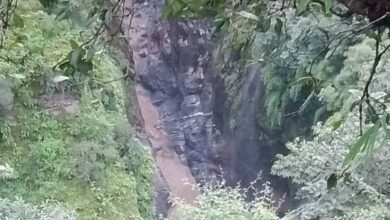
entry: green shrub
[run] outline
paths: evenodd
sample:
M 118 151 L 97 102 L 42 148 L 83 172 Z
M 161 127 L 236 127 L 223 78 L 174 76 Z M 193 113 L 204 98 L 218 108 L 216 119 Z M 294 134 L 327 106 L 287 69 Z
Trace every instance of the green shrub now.
M 129 124 L 127 120 L 126 121 L 122 120 L 119 120 L 114 126 L 113 132 L 114 134 L 114 140 L 118 143 L 120 152 L 121 152 L 121 156 L 122 156 L 127 152 L 129 151 L 129 139 L 130 141 L 132 137 L 133 139 L 133 131 Z
M 79 139 L 83 139 L 99 143 L 108 144 L 114 144 L 113 137 L 112 127 L 112 123 L 108 119 L 106 116 L 108 114 L 105 112 L 100 110 L 96 111 L 92 109 L 83 109 L 81 114 L 79 116 L 70 118 L 66 123 L 67 131 L 70 135 L 75 137 Z
M 74 211 L 68 210 L 58 204 L 43 204 L 39 206 L 32 205 L 21 201 L 11 201 L 4 199 L 0 199 L 0 219 L 13 220 L 76 220 L 77 216 Z
M 198 196 L 193 206 L 180 203 L 173 219 L 182 220 L 180 219 L 191 220 L 275 220 L 279 219 L 276 215 L 271 201 L 272 191 L 268 184 L 269 183 L 264 184 L 264 189 L 253 194 L 255 199 L 249 201 L 247 196 L 252 187 L 246 188 L 241 188 L 238 186 L 233 188 L 227 186 L 222 182 L 218 182 L 214 183 L 207 183 L 201 188 L 201 192 Z
M 51 116 L 44 112 L 35 110 L 31 111 L 25 110 L 24 109 L 17 112 L 18 121 L 18 125 L 13 130 L 21 131 L 14 134 L 20 136 L 19 138 L 32 141 L 41 141 L 47 139 L 51 139 L 61 137 L 62 134 L 60 124 L 57 120 L 53 119 Z
M 14 100 L 14 95 L 11 89 L 11 84 L 9 81 L 0 78 L 0 117 L 3 118 L 7 117 L 10 113 L 11 112 Z
M 150 152 L 146 148 L 145 146 L 141 144 L 137 139 L 131 138 L 128 143 L 130 145 L 128 153 L 124 157 L 126 169 L 128 170 L 130 174 L 136 178 L 138 208 L 142 217 L 146 220 L 147 219 L 152 219 L 152 210 L 151 206 L 152 202 L 152 177 L 154 168 L 153 163 Z
M 0 165 L 0 181 L 2 180 L 6 180 L 15 178 L 15 172 L 13 168 L 8 164 L 4 164 L 6 165 Z
M 115 162 L 118 158 L 118 154 L 116 150 L 113 146 L 106 146 L 94 142 L 84 141 L 72 143 L 69 150 L 70 160 L 70 164 L 72 168 L 72 172 L 75 177 L 79 179 L 88 183 L 98 180 L 102 180 L 105 176 L 105 171 L 106 167 Z
M 79 219 L 107 220 L 130 219 L 150 219 L 151 214 L 151 162 L 149 152 L 132 139 L 131 130 L 123 113 L 123 98 L 119 79 L 122 75 L 121 70 L 109 56 L 103 45 L 95 45 L 96 55 L 92 58 L 93 70 L 84 73 L 76 72 L 71 74 L 53 67 L 63 60 L 72 49 L 72 42 L 83 43 L 90 30 L 84 27 L 79 27 L 69 20 L 57 20 L 54 15 L 46 14 L 37 0 L 26 0 L 16 7 L 15 11 L 23 21 L 23 26 L 15 27 L 11 17 L 11 24 L 7 30 L 4 48 L 0 53 L 0 78 L 10 79 L 12 85 L 0 82 L 0 114 L 12 112 L 13 120 L 0 120 L 0 196 L 12 200 L 22 198 L 29 204 L 22 202 L 0 202 L 0 219 L 56 219 L 60 220 L 71 219 L 52 214 L 63 212 L 37 205 L 48 199 L 62 202 L 77 210 Z M 40 108 L 38 104 L 39 96 L 43 94 L 48 95 L 61 92 L 75 94 L 80 104 L 78 114 L 52 116 Z M 120 119 L 126 127 L 124 138 L 114 139 L 114 122 Z M 90 12 L 92 1 L 72 1 L 80 9 Z M 70 78 L 60 84 L 53 81 L 59 74 Z M 117 150 L 125 149 L 121 155 Z
M 42 180 L 49 180 L 51 181 L 63 177 L 67 177 L 69 173 L 68 161 L 68 157 L 67 150 L 63 141 L 59 139 L 45 139 L 45 140 L 31 144 L 29 153 L 25 157 L 22 161 L 18 170 L 25 181 L 30 181 L 34 183 L 37 183 Z
M 388 156 L 390 154 L 389 141 L 384 141 L 382 147 L 378 147 L 379 143 L 376 144 L 376 148 L 371 152 L 370 159 L 364 166 L 357 166 L 354 170 L 348 171 L 346 175 L 338 178 L 335 185 L 331 187 L 330 176 L 334 173 L 338 174 L 343 172 L 342 162 L 345 156 L 348 152 L 350 145 L 359 134 L 359 114 L 357 110 L 353 113 L 348 114 L 346 119 L 336 130 L 332 126 L 319 124 L 313 128 L 314 136 L 312 140 L 307 140 L 297 139 L 287 144 L 287 147 L 290 153 L 286 155 L 277 155 L 277 159 L 274 163 L 272 170 L 273 174 L 289 179 L 299 187 L 296 193 L 296 197 L 302 201 L 299 207 L 288 214 L 289 219 L 310 220 L 321 216 L 321 219 L 328 220 L 338 219 L 342 220 L 357 219 L 359 220 L 390 219 L 390 201 L 388 197 L 390 190 L 388 183 L 388 178 L 390 174 L 390 160 Z M 378 140 L 385 138 L 378 136 Z

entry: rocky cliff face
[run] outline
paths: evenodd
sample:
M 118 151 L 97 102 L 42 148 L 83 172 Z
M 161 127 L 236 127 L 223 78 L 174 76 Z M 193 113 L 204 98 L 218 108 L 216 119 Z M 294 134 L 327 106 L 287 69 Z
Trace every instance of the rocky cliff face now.
M 257 116 L 262 107 L 264 100 L 262 88 L 260 67 L 256 65 L 248 65 L 232 52 L 226 53 L 218 49 L 217 44 L 213 44 L 210 29 L 211 24 L 207 19 L 201 20 L 169 20 L 161 18 L 162 0 L 136 0 L 134 6 L 134 20 L 138 25 L 132 25 L 125 34 L 131 43 L 131 49 L 134 53 L 134 58 L 136 66 L 137 82 L 149 91 L 153 104 L 158 111 L 162 122 L 162 127 L 169 137 L 171 146 L 181 158 L 182 163 L 187 164 L 190 168 L 192 174 L 198 182 L 211 177 L 223 177 L 233 184 L 240 181 L 245 185 L 251 182 L 261 170 L 266 179 L 275 182 L 277 187 L 285 188 L 284 183 L 269 175 L 274 154 L 283 150 L 283 144 L 278 141 L 258 124 Z M 235 74 L 234 77 L 226 77 L 225 71 Z M 221 63 L 228 64 L 229 68 L 221 68 Z M 135 39 L 131 37 L 136 35 L 142 37 Z
M 144 39 L 134 43 L 133 48 L 135 55 L 136 67 L 139 83 L 151 92 L 151 97 L 154 105 L 158 108 L 165 130 L 169 136 L 172 146 L 180 156 L 182 161 L 190 166 L 192 174 L 199 180 L 219 172 L 219 168 L 212 160 L 211 150 L 213 132 L 212 109 L 212 89 L 210 65 L 212 48 L 211 43 L 211 34 L 209 30 L 210 25 L 207 20 L 196 21 L 182 20 L 169 20 L 161 19 L 160 11 L 162 6 L 162 1 L 139 1 L 134 5 L 135 17 L 143 17 L 143 25 L 133 32 L 143 31 Z

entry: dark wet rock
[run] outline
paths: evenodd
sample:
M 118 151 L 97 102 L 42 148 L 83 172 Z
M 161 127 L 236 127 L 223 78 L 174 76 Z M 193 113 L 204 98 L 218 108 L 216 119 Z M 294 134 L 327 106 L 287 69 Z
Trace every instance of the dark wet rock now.
M 140 75 L 141 80 L 144 86 L 153 92 L 157 92 L 159 91 L 170 96 L 171 96 L 175 95 L 178 91 L 178 87 L 176 81 L 175 76 L 172 69 L 168 68 L 166 64 L 160 60 L 156 60 L 156 61 L 151 62 L 148 69 L 146 74 Z
M 154 105 L 157 106 L 164 125 L 165 130 L 169 136 L 172 146 L 184 161 L 188 161 L 191 169 L 205 173 L 208 166 L 193 165 L 192 160 L 196 161 L 200 164 L 211 164 L 208 150 L 211 143 L 212 131 L 210 124 L 212 125 L 211 108 L 211 72 L 207 70 L 211 60 L 211 36 L 209 32 L 210 22 L 206 20 L 193 21 L 179 20 L 174 20 L 168 21 L 161 19 L 154 11 L 144 7 L 137 6 L 134 10 L 143 10 L 144 13 L 150 13 L 148 17 L 148 21 L 145 20 L 146 30 L 140 29 L 136 31 L 144 31 L 142 35 L 147 38 L 148 46 L 148 52 L 144 62 L 146 66 L 141 69 L 145 70 L 138 73 L 140 81 L 145 88 L 152 92 L 152 100 Z M 162 6 L 161 1 L 156 1 L 158 8 Z M 154 7 L 151 3 L 148 7 Z M 191 153 L 193 151 L 198 153 Z
M 172 131 L 171 130 L 170 135 L 174 141 L 173 143 L 172 141 L 172 146 L 178 154 L 183 155 L 185 155 L 186 146 L 186 142 L 185 135 L 182 131 Z
M 146 38 L 148 37 L 148 34 L 147 33 L 143 33 L 142 32 L 141 37 Z
M 168 98 L 170 97 L 168 96 L 163 93 L 159 91 L 157 91 L 152 97 L 152 101 L 153 105 L 159 106 Z
M 184 97 L 184 100 L 181 106 L 181 108 L 185 116 L 190 116 L 190 115 L 201 111 L 200 101 L 200 97 L 196 95 L 189 95 Z
M 186 77 L 184 81 L 184 88 L 186 93 L 191 94 L 198 94 L 202 91 L 204 78 L 203 71 L 203 69 L 202 68 L 198 68 L 197 70 L 192 69 L 194 68 L 189 68 L 189 69 L 186 73 Z
M 137 54 L 142 58 L 143 58 L 147 57 L 147 53 L 144 51 L 141 52 Z
M 147 2 L 147 0 L 135 0 L 134 3 L 139 4 L 141 4 Z
M 190 149 L 186 151 L 187 155 L 187 156 L 189 164 L 191 167 L 195 165 L 200 163 L 207 162 L 206 158 L 205 157 L 205 156 L 198 152 Z

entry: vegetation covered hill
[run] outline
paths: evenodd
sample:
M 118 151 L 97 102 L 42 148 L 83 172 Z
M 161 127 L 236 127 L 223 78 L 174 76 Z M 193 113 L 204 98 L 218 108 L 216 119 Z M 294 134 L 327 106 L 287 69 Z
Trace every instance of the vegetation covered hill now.
M 56 13 L 49 14 L 37 0 L 20 1 L 14 11 L 8 27 L 5 33 L 0 62 L 0 84 L 1 96 L 0 105 L 2 116 L 1 122 L 0 167 L 0 219 L 77 219 L 151 219 L 151 184 L 152 164 L 149 152 L 134 136 L 126 118 L 123 101 L 124 97 L 119 79 L 122 75 L 120 67 L 109 55 L 108 50 L 103 44 L 86 51 L 79 46 L 92 32 L 73 19 L 61 19 Z M 76 65 L 71 67 L 57 68 L 69 52 Z M 82 16 L 82 12 L 72 14 Z M 79 50 L 80 55 L 73 52 Z M 85 56 L 78 60 L 77 56 Z

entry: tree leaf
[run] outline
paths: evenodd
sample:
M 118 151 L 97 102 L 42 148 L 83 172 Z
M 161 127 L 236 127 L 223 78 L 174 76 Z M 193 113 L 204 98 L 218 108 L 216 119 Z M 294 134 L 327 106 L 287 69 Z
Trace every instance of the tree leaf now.
M 237 12 L 237 14 L 243 17 L 251 20 L 260 21 L 260 18 L 257 16 L 251 13 L 244 11 L 239 11 L 241 12 Z
M 71 79 L 69 77 L 61 75 L 54 77 L 53 80 L 54 83 L 58 83 Z
M 91 71 L 93 70 L 93 66 L 92 62 L 80 62 L 78 65 L 78 69 L 80 72 L 80 73 L 84 74 L 88 74 L 90 70 Z
M 216 33 L 220 31 L 223 27 L 226 24 L 227 20 L 226 18 L 217 18 L 219 19 L 215 19 L 214 22 L 214 31 L 212 32 Z
M 13 17 L 13 21 L 16 27 L 23 28 L 24 26 L 24 22 L 22 18 L 16 13 L 14 13 Z
M 108 11 L 108 9 L 103 9 L 100 14 L 99 17 L 100 20 L 105 21 L 106 19 L 106 15 Z
M 61 63 L 58 67 L 62 70 L 63 70 L 69 67 L 70 64 L 68 60 L 67 62 L 65 62 Z
M 318 123 L 320 121 L 320 117 L 326 112 L 326 105 L 323 105 L 323 106 L 316 110 L 316 111 L 313 118 L 313 123 L 314 125 Z
M 297 3 L 297 7 L 296 12 L 299 16 L 300 15 L 307 10 L 308 4 L 312 1 L 310 0 L 299 0 Z
M 184 8 L 182 4 L 180 3 L 182 2 L 177 1 L 173 1 L 171 5 L 171 10 L 172 8 L 171 14 L 175 16 L 180 14 L 180 11 Z
M 337 183 L 338 179 L 336 174 L 334 172 L 327 180 L 327 188 L 330 189 L 335 188 L 333 187 L 337 186 Z
M 94 17 L 97 13 L 99 9 L 97 8 L 99 7 L 95 7 L 91 10 L 90 11 L 88 14 L 88 18 L 90 18 Z
M 330 9 L 331 11 L 332 5 L 332 0 L 324 0 L 324 6 L 325 12 L 326 14 L 330 14 L 331 13 Z
M 277 18 L 276 21 L 276 23 L 274 27 L 275 31 L 278 35 L 279 37 L 280 35 L 282 30 L 283 24 L 282 20 L 279 18 Z
M 13 78 L 21 80 L 21 79 L 25 79 L 27 77 L 21 74 L 15 74 L 17 73 L 13 74 L 8 75 Z
M 79 48 L 79 46 L 77 42 L 72 39 L 69 41 L 69 42 L 71 46 L 72 49 L 74 50 Z
M 310 80 L 312 80 L 312 77 L 306 76 L 308 77 L 302 77 L 293 82 L 288 85 L 290 87 L 300 83 L 303 81 Z
M 266 31 L 270 28 L 271 23 L 271 19 L 269 17 L 265 19 L 262 30 L 265 32 Z
M 385 133 L 387 138 L 390 139 L 390 128 L 388 124 L 386 119 L 388 119 L 386 118 L 390 116 L 388 115 L 384 115 L 386 116 L 382 116 L 381 119 L 381 123 L 382 123 L 381 125 L 384 130 Z
M 78 64 L 81 59 L 80 52 L 80 50 L 76 49 L 77 50 L 73 50 L 70 54 L 70 56 L 69 60 L 71 65 L 75 68 L 77 68 Z
M 362 151 L 362 152 L 366 159 L 369 159 L 372 154 L 373 149 L 375 145 L 379 131 L 379 129 L 381 125 L 380 121 L 379 123 L 376 123 L 367 143 L 364 147 Z
M 366 153 L 371 151 L 376 139 L 377 133 L 380 127 L 380 123 L 376 123 L 374 126 L 365 131 L 361 137 L 357 140 L 355 144 L 353 144 L 349 152 L 346 156 L 343 163 L 343 168 L 347 168 L 354 162 L 357 157 L 358 154 L 362 152 Z
M 163 17 L 167 17 L 171 15 L 172 10 L 173 10 L 170 4 L 166 3 L 166 5 L 165 3 L 162 9 L 162 15 Z
M 379 117 L 374 107 L 370 105 L 368 105 L 367 108 L 367 119 L 374 123 L 376 123 L 378 121 Z

